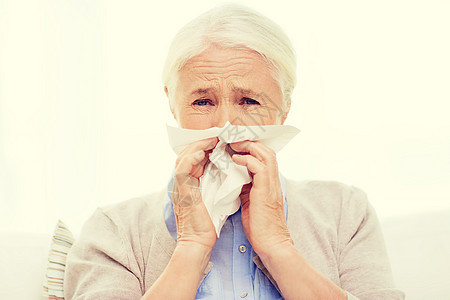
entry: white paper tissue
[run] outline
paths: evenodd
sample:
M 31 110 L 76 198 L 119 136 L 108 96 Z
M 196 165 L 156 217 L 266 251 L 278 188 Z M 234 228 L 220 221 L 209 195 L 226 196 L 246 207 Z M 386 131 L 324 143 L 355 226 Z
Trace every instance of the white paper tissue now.
M 240 194 L 242 186 L 248 183 L 252 180 L 246 167 L 238 165 L 232 160 L 231 156 L 234 151 L 226 144 L 246 140 L 254 141 L 258 140 L 265 145 L 277 152 L 283 148 L 299 131 L 296 127 L 289 125 L 257 125 L 253 126 L 233 125 L 227 121 L 223 128 L 215 127 L 202 130 L 195 130 L 176 127 L 166 124 L 170 145 L 176 154 L 179 154 L 192 142 L 216 136 L 219 137 L 219 141 L 209 157 L 210 162 L 207 165 L 202 176 L 199 180 L 200 182 L 199 186 L 202 197 L 216 230 L 216 233 L 219 238 L 220 231 L 228 216 L 236 212 L 240 206 Z

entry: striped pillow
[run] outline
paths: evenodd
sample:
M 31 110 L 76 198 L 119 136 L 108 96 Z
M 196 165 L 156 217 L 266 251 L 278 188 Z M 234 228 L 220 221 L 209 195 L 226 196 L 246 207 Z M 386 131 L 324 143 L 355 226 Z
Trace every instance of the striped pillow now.
M 74 237 L 68 228 L 62 221 L 58 220 L 52 239 L 48 257 L 48 265 L 43 284 L 43 294 L 46 298 L 54 300 L 60 300 L 64 299 L 63 283 L 66 259 L 68 253 L 74 241 Z

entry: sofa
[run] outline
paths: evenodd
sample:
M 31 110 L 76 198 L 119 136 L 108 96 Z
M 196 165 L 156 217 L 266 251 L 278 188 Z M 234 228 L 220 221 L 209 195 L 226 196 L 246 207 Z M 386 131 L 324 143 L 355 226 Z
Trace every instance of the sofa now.
M 380 220 L 384 232 L 388 253 L 390 258 L 396 284 L 400 288 L 406 293 L 406 298 L 410 300 L 418 299 L 450 300 L 450 210 L 394 217 Z M 9 233 L 0 233 L 0 299 L 43 299 L 42 292 L 42 285 L 48 261 L 48 256 L 52 233 L 45 234 Z

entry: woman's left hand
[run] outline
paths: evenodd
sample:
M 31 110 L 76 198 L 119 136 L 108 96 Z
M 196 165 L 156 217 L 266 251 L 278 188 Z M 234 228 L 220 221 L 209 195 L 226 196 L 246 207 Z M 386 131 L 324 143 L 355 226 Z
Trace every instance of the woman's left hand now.
M 276 153 L 270 148 L 258 141 L 242 141 L 230 144 L 231 148 L 240 154 L 233 154 L 231 159 L 239 165 L 246 166 L 253 176 L 253 181 L 243 186 L 240 196 L 241 200 L 241 215 L 244 231 L 255 252 L 262 257 L 267 256 L 274 252 L 278 247 L 282 247 L 293 243 L 285 221 L 283 200 L 281 184 L 279 178 L 276 157 Z

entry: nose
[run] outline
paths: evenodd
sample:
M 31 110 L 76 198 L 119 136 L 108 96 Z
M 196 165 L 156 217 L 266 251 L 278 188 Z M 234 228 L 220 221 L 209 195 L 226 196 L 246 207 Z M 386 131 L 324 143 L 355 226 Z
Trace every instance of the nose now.
M 236 112 L 231 105 L 227 103 L 228 104 L 219 104 L 216 110 L 215 109 L 212 125 L 214 127 L 224 127 L 224 126 L 228 120 L 231 124 L 236 125 L 237 118 L 237 114 Z

